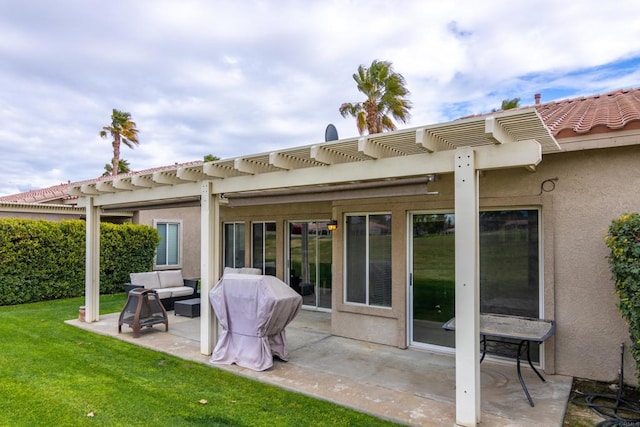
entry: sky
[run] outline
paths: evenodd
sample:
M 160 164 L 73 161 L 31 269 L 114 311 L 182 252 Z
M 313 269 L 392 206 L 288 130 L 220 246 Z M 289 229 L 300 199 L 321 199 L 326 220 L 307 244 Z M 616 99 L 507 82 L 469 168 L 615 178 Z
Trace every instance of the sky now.
M 203 159 L 208 154 L 228 158 L 324 142 L 326 125 L 335 124 L 340 138 L 358 137 L 354 118 L 342 118 L 337 109 L 342 103 L 364 101 L 352 77 L 359 65 L 369 66 L 374 59 L 392 62 L 394 70 L 404 76 L 413 106 L 410 119 L 398 129 L 445 122 L 499 108 L 503 99 L 520 98 L 520 106 L 533 105 L 536 92 L 541 94 L 542 102 L 640 87 L 640 1 L 636 0 L 485 0 L 385 0 L 240 0 L 232 1 L 210 0 L 0 0 L 0 196 L 99 177 L 112 157 L 111 139 L 100 139 L 99 130 L 111 123 L 112 108 L 130 113 L 139 131 L 139 145 L 132 150 L 123 145 L 121 155 L 134 171 Z

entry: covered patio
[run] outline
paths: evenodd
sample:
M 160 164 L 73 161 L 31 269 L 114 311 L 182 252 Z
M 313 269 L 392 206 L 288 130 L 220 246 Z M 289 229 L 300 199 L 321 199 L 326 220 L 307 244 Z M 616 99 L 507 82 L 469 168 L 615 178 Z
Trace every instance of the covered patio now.
M 115 210 L 184 205 L 200 206 L 201 239 L 200 254 L 201 295 L 205 296 L 221 275 L 221 234 L 220 209 L 231 197 L 244 194 L 258 195 L 284 191 L 306 191 L 310 197 L 322 191 L 330 198 L 332 186 L 388 182 L 446 174 L 454 175 L 456 231 L 455 269 L 456 355 L 446 359 L 451 361 L 447 375 L 452 375 L 455 415 L 451 417 L 460 425 L 475 425 L 481 421 L 480 413 L 486 396 L 491 393 L 491 376 L 482 375 L 483 403 L 480 398 L 481 374 L 479 359 L 479 239 L 478 230 L 480 173 L 487 170 L 521 168 L 533 171 L 542 160 L 542 153 L 559 152 L 559 146 L 534 109 L 523 109 L 457 120 L 452 122 L 289 149 L 199 164 L 163 168 L 143 174 L 110 178 L 70 188 L 70 194 L 83 198 L 87 222 L 86 254 L 86 320 L 92 323 L 102 322 L 99 316 L 99 224 L 102 213 Z M 217 321 L 208 303 L 203 299 L 199 330 L 200 353 L 205 357 L 211 353 L 217 339 Z M 336 238 L 333 265 L 343 265 L 336 256 L 343 242 Z M 439 375 L 440 370 L 427 365 L 425 375 Z M 398 376 L 411 386 L 419 376 Z M 335 282 L 343 282 L 339 266 L 333 273 Z M 423 378 L 416 386 L 424 388 L 433 379 Z M 549 352 L 549 365 L 553 365 L 553 353 Z M 508 393 L 501 400 L 508 402 Z
M 302 310 L 286 330 L 290 351 L 290 362 L 276 361 L 270 370 L 258 372 L 232 365 L 211 365 L 213 369 L 223 369 L 256 380 L 345 406 L 386 419 L 408 425 L 438 426 L 455 424 L 455 356 L 415 350 L 406 350 L 333 336 L 330 332 L 330 313 Z M 545 375 L 546 383 L 541 382 L 529 367 L 523 368 L 523 375 L 536 406 L 530 407 L 517 380 L 515 363 L 486 360 L 481 365 L 483 425 L 500 426 L 562 425 L 565 409 L 571 390 L 572 378 L 558 375 Z M 209 357 L 200 353 L 200 319 L 177 316 L 169 312 L 170 332 L 164 332 L 164 327 L 144 328 L 140 338 L 134 339 L 131 328 L 125 327 L 120 335 L 116 332 L 119 313 L 103 315 L 99 321 L 88 323 L 72 320 L 66 323 L 94 332 L 207 365 Z

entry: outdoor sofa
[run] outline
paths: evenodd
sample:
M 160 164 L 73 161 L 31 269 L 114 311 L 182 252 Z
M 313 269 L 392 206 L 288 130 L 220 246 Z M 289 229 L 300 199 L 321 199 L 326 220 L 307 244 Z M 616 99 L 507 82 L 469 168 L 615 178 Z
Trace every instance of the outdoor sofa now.
M 158 271 L 134 273 L 130 273 L 130 278 L 131 282 L 124 285 L 127 294 L 132 290 L 137 288 L 152 289 L 157 293 L 162 304 L 167 311 L 174 309 L 174 302 L 189 299 L 197 297 L 197 291 L 198 279 L 187 279 L 183 278 L 181 270 L 163 270 Z

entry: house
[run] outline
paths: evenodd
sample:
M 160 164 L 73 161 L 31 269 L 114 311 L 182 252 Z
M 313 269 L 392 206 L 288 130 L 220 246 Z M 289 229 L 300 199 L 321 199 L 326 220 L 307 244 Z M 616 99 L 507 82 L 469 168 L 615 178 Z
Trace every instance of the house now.
M 456 353 L 457 421 L 462 424 L 474 424 L 479 418 L 478 312 L 483 311 L 545 318 L 556 322 L 556 335 L 532 351 L 545 372 L 608 381 L 615 380 L 620 366 L 619 345 L 629 340 L 628 328 L 616 308 L 616 297 L 606 258 L 609 252 L 602 240 L 612 219 L 640 209 L 640 88 L 592 96 L 537 104 L 532 106 L 391 132 L 203 163 L 186 164 L 68 187 L 86 210 L 88 243 L 95 249 L 87 253 L 87 321 L 98 321 L 98 250 L 96 225 L 102 215 L 121 210 L 136 211 L 136 221 L 156 226 L 165 233 L 162 269 L 179 267 L 200 277 L 204 299 L 225 266 L 253 266 L 300 288 L 306 309 L 330 311 L 332 334 L 399 347 Z M 201 350 L 210 354 L 216 339 L 216 322 L 208 304 L 202 304 Z M 456 334 L 442 330 L 442 325 L 455 314 Z M 509 357 L 503 345 L 489 349 L 497 357 Z M 630 354 L 624 356 L 626 373 L 636 371 Z M 337 222 L 337 230 L 328 232 L 331 221 Z M 634 374 L 624 378 L 634 385 Z

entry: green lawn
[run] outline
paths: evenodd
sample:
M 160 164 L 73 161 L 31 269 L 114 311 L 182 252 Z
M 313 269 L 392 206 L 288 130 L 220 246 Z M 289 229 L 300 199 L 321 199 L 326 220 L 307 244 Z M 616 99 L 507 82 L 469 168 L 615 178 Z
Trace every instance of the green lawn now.
M 0 307 L 0 422 L 1 426 L 80 426 L 85 425 L 118 426 L 146 425 L 269 426 L 371 426 L 392 424 L 348 409 L 233 375 L 218 369 L 146 349 L 111 338 L 98 335 L 64 324 L 64 320 L 77 317 L 78 308 L 84 301 L 79 298 L 50 302 Z M 119 312 L 125 301 L 123 294 L 101 297 L 101 313 Z

